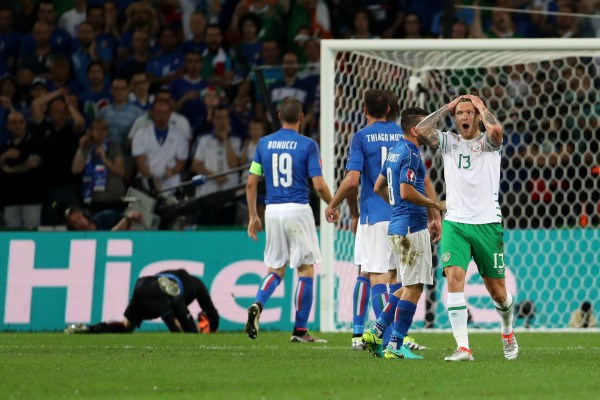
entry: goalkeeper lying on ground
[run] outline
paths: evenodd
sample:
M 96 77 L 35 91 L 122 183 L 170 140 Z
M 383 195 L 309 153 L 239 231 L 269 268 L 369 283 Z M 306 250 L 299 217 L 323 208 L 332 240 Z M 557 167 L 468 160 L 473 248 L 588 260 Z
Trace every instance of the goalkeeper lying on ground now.
M 65 333 L 129 333 L 141 325 L 143 320 L 150 320 L 161 317 L 171 332 L 180 332 L 197 333 L 199 329 L 203 333 L 216 332 L 219 324 L 219 315 L 213 303 L 207 288 L 200 279 L 189 274 L 185 269 L 163 271 L 153 276 L 142 277 L 137 280 L 131 299 L 124 313 L 124 321 L 116 321 L 102 322 L 94 325 L 78 324 L 71 324 L 66 327 Z M 198 326 L 186 306 L 197 300 L 202 310 L 198 316 Z

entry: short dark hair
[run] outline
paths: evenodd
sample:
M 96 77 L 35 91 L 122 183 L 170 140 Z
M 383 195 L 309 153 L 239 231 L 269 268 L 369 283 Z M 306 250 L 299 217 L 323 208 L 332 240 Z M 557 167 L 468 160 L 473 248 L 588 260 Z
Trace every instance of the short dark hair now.
M 375 89 L 369 89 L 364 92 L 364 104 L 369 115 L 375 118 L 381 118 L 385 117 L 388 109 L 388 97 L 385 92 L 386 91 Z
M 255 13 L 251 12 L 245 12 L 240 18 L 238 24 L 238 29 L 241 33 L 243 24 L 247 21 L 250 21 L 255 25 L 256 29 L 256 34 L 258 35 L 262 29 L 262 21 L 260 17 Z
M 400 115 L 400 111 L 399 98 L 393 91 L 389 90 L 384 90 L 388 97 L 388 101 L 389 111 L 386 117 L 386 121 L 396 121 Z
M 281 118 L 282 122 L 287 123 L 296 123 L 300 121 L 301 116 L 303 112 L 303 106 L 301 102 L 294 98 L 289 97 L 284 99 L 281 103 L 280 108 Z
M 424 117 L 428 115 L 427 111 L 422 108 L 418 107 L 412 107 L 406 109 L 402 111 L 401 116 L 401 126 L 404 133 L 408 132 L 419 123 L 423 119 L 420 117 Z

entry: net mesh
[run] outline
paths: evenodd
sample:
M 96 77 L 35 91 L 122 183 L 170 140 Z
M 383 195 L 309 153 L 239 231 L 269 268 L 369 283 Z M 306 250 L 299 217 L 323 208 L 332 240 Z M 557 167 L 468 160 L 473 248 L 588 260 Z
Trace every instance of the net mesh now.
M 600 307 L 598 278 L 600 271 L 600 233 L 600 136 L 598 132 L 600 73 L 600 51 L 418 51 L 339 51 L 335 56 L 334 78 L 335 86 L 334 187 L 338 186 L 345 174 L 345 165 L 352 134 L 367 124 L 362 112 L 361 92 L 371 88 L 392 90 L 400 97 L 400 109 L 419 105 L 431 113 L 462 93 L 478 94 L 505 127 L 500 197 L 506 241 L 507 285 L 519 305 L 517 324 L 543 328 L 559 328 L 568 326 L 570 313 L 584 301 L 590 301 L 596 310 Z M 336 283 L 334 297 L 334 325 L 336 329 L 350 328 L 352 320 L 352 294 L 357 270 L 352 266 L 354 237 L 350 232 L 350 214 L 345 202 L 340 208 L 340 219 L 335 230 L 334 242 Z M 436 268 L 436 280 L 421 299 L 415 319 L 417 327 L 449 328 L 444 304 L 446 288 L 440 269 Z M 473 325 L 483 327 L 497 326 L 498 317 L 473 263 L 469 268 L 465 292 Z M 442 158 L 424 149 L 430 175 L 440 196 L 445 196 Z M 455 131 L 449 117 L 440 128 Z

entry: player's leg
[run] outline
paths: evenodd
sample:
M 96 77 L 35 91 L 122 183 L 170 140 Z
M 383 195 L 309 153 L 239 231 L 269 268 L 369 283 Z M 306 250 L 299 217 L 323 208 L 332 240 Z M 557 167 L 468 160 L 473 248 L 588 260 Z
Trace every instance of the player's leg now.
M 370 282 L 368 276 L 360 273 L 360 265 L 359 268 L 359 272 L 356 281 L 353 293 L 353 326 L 352 349 L 355 350 L 364 350 L 364 345 L 362 341 L 362 336 L 364 332 L 364 326 L 367 314 L 368 314 L 368 306 L 370 294 Z
M 281 211 L 274 207 L 267 207 L 265 214 L 265 220 L 266 242 L 264 254 L 264 261 L 268 268 L 268 272 L 261 282 L 254 301 L 247 310 L 248 316 L 245 327 L 245 331 L 249 338 L 255 339 L 258 333 L 260 316 L 264 306 L 283 279 L 288 258 L 288 250 L 286 238 L 281 219 Z
M 321 255 L 316 232 L 316 228 L 312 211 L 308 205 L 297 205 L 288 211 L 284 224 L 287 239 L 289 244 L 290 257 L 290 267 L 297 270 L 298 280 L 295 295 L 296 314 L 294 328 L 291 339 L 294 342 L 327 342 L 324 340 L 316 338 L 308 333 L 308 321 L 312 307 L 314 295 L 314 271 L 313 264 L 321 262 Z
M 364 350 L 365 348 L 362 339 L 366 317 L 368 313 L 368 305 L 370 297 L 370 292 L 371 286 L 368 274 L 362 273 L 361 265 L 362 245 L 362 232 L 361 225 L 359 225 L 356 232 L 354 248 L 354 262 L 358 267 L 358 273 L 353 292 L 353 325 L 352 350 Z
M 378 318 L 388 302 L 389 296 L 387 284 L 390 280 L 390 275 L 389 271 L 395 269 L 395 264 L 389 241 L 387 238 L 387 228 L 390 223 L 386 221 L 370 225 L 368 224 L 362 224 L 363 234 L 363 249 L 361 257 L 362 264 L 361 267 L 364 272 L 368 273 L 371 285 L 371 306 L 373 310 L 375 318 Z
M 475 227 L 476 240 L 473 240 L 473 249 L 474 259 L 482 276 L 485 285 L 493 301 L 501 321 L 501 337 L 505 358 L 510 360 L 518 358 L 518 344 L 513 329 L 514 301 L 512 296 L 506 288 L 505 281 L 504 247 L 503 244 L 503 232 L 501 224 L 486 224 Z
M 466 224 L 461 224 L 443 220 L 443 233 L 441 243 L 443 273 L 446 277 L 448 288 L 447 301 L 446 306 L 454 337 L 457 344 L 457 350 L 452 355 L 445 358 L 446 361 L 469 361 L 473 360 L 469 345 L 467 322 L 468 315 L 464 293 L 464 288 L 467 268 L 471 258 L 471 251 L 470 246 L 465 235 Z
M 396 316 L 390 343 L 386 348 L 385 357 L 390 358 L 423 359 L 411 352 L 410 344 L 404 342 L 414 318 L 418 302 L 423 291 L 424 284 L 433 284 L 433 276 L 430 234 L 426 229 L 415 233 L 411 233 L 405 236 L 395 235 L 390 236 L 392 248 L 396 256 L 400 277 L 404 285 L 397 307 Z

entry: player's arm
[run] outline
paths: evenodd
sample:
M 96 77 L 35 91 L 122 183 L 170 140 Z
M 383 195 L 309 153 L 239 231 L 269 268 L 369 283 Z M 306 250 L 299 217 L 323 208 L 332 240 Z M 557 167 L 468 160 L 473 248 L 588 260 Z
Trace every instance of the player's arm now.
M 322 176 L 313 176 L 311 179 L 313 186 L 315 190 L 319 196 L 324 202 L 328 204 L 328 207 L 326 211 L 326 217 L 328 221 L 333 223 L 338 221 L 339 216 L 339 212 L 334 208 L 331 212 L 330 208 L 332 203 L 332 196 L 329 188 Z M 330 210 L 328 214 L 327 210 Z
M 441 224 L 441 215 L 439 210 L 431 207 L 427 209 L 428 215 L 428 226 L 430 233 L 432 243 L 438 242 L 441 238 L 442 227 Z M 424 188 L 426 196 L 430 199 L 436 201 L 437 199 L 437 194 L 434 186 L 429 176 L 426 174 L 424 182 Z
M 388 185 L 387 179 L 385 175 L 380 174 L 374 186 L 374 192 L 378 194 L 385 202 L 389 204 L 389 200 Z
M 440 211 L 445 211 L 445 202 L 438 202 L 437 200 L 433 200 L 423 195 L 416 190 L 415 187 L 410 184 L 406 183 L 400 183 L 400 195 L 403 200 L 407 201 L 420 206 L 430 207 L 435 208 Z
M 165 323 L 169 328 L 171 332 L 175 332 L 198 333 L 198 329 L 196 324 L 184 301 L 178 297 L 171 300 L 171 310 L 162 316 L 161 317 Z
M 357 188 L 349 194 L 347 198 L 347 202 L 348 204 L 352 222 L 351 223 L 351 229 L 354 234 L 356 234 L 356 232 L 360 217 L 360 214 L 358 206 L 358 188 Z
M 262 232 L 262 227 L 261 220 L 258 214 L 257 207 L 257 189 L 259 180 L 262 173 L 262 166 L 254 161 L 251 166 L 246 185 L 246 196 L 249 215 L 249 222 L 247 231 L 250 238 L 257 240 L 257 232 Z
M 202 310 L 209 322 L 210 328 L 210 332 L 215 332 L 218 330 L 220 317 L 218 312 L 211 298 L 208 290 L 205 285 L 200 279 L 193 277 L 195 284 L 195 297 Z
M 344 179 L 333 197 L 330 202 L 325 201 L 329 204 L 326 211 L 326 215 L 328 222 L 334 222 L 330 220 L 330 216 L 337 212 L 337 208 L 341 202 L 354 192 L 358 190 L 358 188 L 360 181 L 360 172 L 356 170 L 349 170 Z
M 471 95 L 467 95 L 463 96 L 470 99 L 474 106 L 479 112 L 482 118 L 482 122 L 485 127 L 488 140 L 493 146 L 498 147 L 502 144 L 503 138 L 503 130 L 502 126 L 493 114 L 487 108 L 484 104 L 482 100 L 477 96 Z
M 429 115 L 419 122 L 415 128 L 417 133 L 419 142 L 430 147 L 435 151 L 439 148 L 439 140 L 436 128 L 444 117 L 450 113 L 452 113 L 459 101 L 464 96 L 460 96 Z

